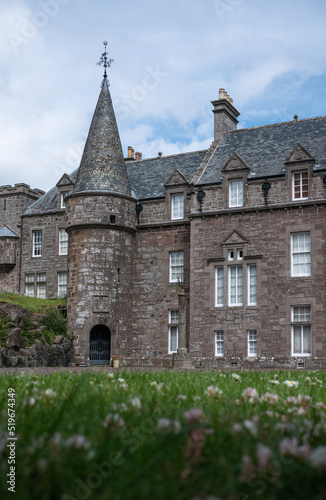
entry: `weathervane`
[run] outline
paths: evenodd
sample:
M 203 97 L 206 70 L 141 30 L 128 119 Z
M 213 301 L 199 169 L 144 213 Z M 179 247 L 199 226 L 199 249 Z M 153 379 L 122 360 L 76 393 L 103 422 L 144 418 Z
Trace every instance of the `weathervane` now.
M 105 47 L 105 52 L 103 52 L 99 61 L 97 64 L 97 65 L 104 66 L 104 78 L 107 78 L 107 74 L 106 69 L 107 67 L 111 67 L 111 63 L 115 60 L 107 57 L 107 52 L 106 48 L 109 42 L 105 41 L 103 43 Z

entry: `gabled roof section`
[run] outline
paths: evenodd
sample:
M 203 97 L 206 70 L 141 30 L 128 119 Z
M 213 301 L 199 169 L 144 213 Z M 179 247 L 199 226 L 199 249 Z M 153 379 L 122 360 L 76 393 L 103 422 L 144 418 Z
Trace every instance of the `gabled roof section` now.
M 23 214 L 24 216 L 35 215 L 56 213 L 58 210 L 57 203 L 58 189 L 56 185 L 49 191 L 31 205 L 24 210 Z M 74 170 L 69 176 L 69 177 L 74 185 L 76 178 L 78 170 Z
M 315 162 L 315 160 L 311 155 L 302 145 L 298 143 L 287 158 L 286 159 L 284 163 L 286 164 L 293 163 L 304 162 L 308 161 L 311 162 Z
M 58 187 L 64 187 L 69 185 L 73 185 L 74 183 L 74 182 L 71 177 L 67 174 L 65 173 L 60 179 L 56 185 Z
M 185 153 L 127 162 L 126 165 L 131 187 L 135 192 L 138 199 L 142 199 L 165 198 L 165 184 L 167 179 L 177 170 L 183 175 L 187 182 L 190 182 L 205 156 L 207 150 L 197 151 L 198 152 Z
M 237 230 L 234 230 L 222 243 L 222 245 L 232 245 L 230 244 L 240 245 L 248 243 L 248 240 L 243 237 Z
M 230 132 L 224 144 L 217 147 L 208 162 L 206 167 L 196 184 L 210 184 L 219 183 L 223 167 L 235 151 L 246 164 L 250 166 L 251 174 L 258 178 L 273 175 L 284 175 L 284 160 L 295 147 L 299 143 L 311 157 L 316 160 L 315 170 L 326 169 L 326 116 L 319 117 L 264 126 Z
M 0 230 L 0 238 L 7 237 L 5 238 L 10 237 L 19 238 L 19 235 L 6 225 L 4 225 Z
M 130 186 L 121 145 L 119 133 L 106 77 L 104 77 L 103 84 L 94 114 L 85 146 L 80 165 L 74 190 L 74 193 L 93 191 L 101 191 L 119 193 L 119 194 L 131 196 Z
M 187 178 L 177 169 L 176 169 L 169 178 L 165 184 L 165 187 L 177 185 L 180 185 L 189 184 L 189 182 Z
M 250 171 L 249 167 L 243 159 L 235 152 L 231 156 L 222 169 L 223 173 L 227 172 L 244 171 Z

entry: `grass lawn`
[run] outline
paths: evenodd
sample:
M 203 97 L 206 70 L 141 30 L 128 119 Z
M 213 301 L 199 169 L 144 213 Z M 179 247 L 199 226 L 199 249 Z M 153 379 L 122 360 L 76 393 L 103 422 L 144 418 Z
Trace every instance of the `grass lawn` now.
M 326 498 L 326 407 L 325 396 L 326 372 L 319 371 L 232 373 L 202 372 L 137 372 L 127 373 L 119 371 L 112 376 L 106 372 L 73 374 L 66 372 L 44 376 L 30 374 L 1 376 L 1 428 L 0 432 L 1 472 L 0 499 L 15 498 L 22 500 L 111 500 L 175 500 L 247 500 L 256 499 L 321 500 Z M 10 410 L 15 409 L 15 421 L 9 421 L 18 441 L 8 441 L 8 400 Z M 15 494 L 8 490 L 10 466 L 15 485 Z M 16 393 L 14 406 L 12 395 Z M 15 443 L 10 449 L 7 443 Z

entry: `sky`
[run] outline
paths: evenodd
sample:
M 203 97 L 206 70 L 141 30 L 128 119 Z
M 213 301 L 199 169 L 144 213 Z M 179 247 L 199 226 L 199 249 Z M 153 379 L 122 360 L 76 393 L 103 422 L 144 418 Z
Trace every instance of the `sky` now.
M 104 50 L 103 41 L 107 41 L 108 56 L 114 60 L 108 71 L 111 92 L 124 154 L 129 146 L 143 153 L 143 158 L 154 157 L 161 150 L 164 155 L 207 149 L 213 140 L 213 117 L 211 101 L 218 99 L 218 88 L 225 88 L 240 114 L 238 129 L 292 120 L 295 113 L 300 119 L 326 115 L 326 1 L 319 0 L 155 0 L 0 0 L 0 185 L 23 183 L 46 191 L 55 185 L 64 173 L 70 173 L 78 167 L 100 89 L 104 69 L 96 64 Z

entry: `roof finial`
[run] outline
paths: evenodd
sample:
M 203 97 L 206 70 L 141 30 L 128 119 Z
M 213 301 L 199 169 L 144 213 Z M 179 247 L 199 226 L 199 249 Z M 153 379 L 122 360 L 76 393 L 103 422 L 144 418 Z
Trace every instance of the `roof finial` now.
M 106 48 L 108 44 L 107 40 L 103 42 L 105 48 L 105 52 L 103 52 L 99 61 L 97 64 L 98 65 L 103 65 L 104 67 L 104 74 L 103 76 L 105 80 L 107 77 L 106 67 L 111 67 L 111 63 L 115 60 L 107 57 L 107 52 Z

